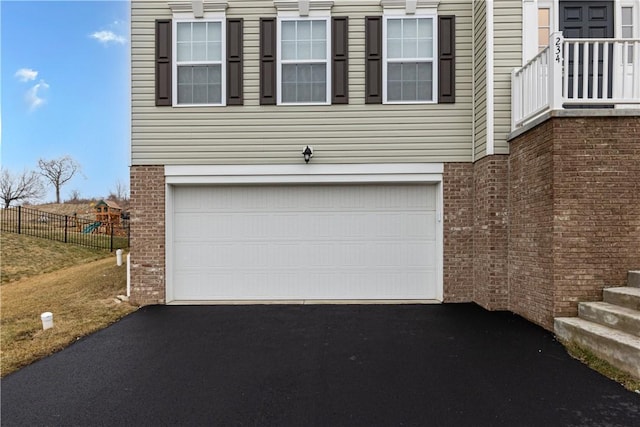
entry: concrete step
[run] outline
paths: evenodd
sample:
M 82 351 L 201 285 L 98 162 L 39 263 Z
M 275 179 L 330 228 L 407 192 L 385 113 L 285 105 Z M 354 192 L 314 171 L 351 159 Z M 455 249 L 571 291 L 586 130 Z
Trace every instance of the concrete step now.
M 586 320 L 640 337 L 640 311 L 634 310 L 605 302 L 581 302 L 578 307 L 579 317 Z
M 636 270 L 638 271 L 628 271 L 627 286 L 632 287 L 640 288 L 640 270 Z
M 608 303 L 625 307 L 635 310 L 640 310 L 640 288 L 630 287 L 619 287 L 615 288 L 605 288 L 603 291 L 603 300 Z
M 574 342 L 580 346 L 590 350 L 593 354 L 635 377 L 640 378 L 640 337 L 636 336 L 576 317 L 569 318 L 556 318 L 554 324 L 555 334 L 562 340 L 568 342 Z

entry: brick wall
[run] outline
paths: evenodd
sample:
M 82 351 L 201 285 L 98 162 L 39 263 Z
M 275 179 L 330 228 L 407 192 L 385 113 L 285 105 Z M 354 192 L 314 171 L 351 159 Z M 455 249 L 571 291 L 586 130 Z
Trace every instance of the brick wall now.
M 131 215 L 131 301 L 141 305 L 163 303 L 165 298 L 165 183 L 163 166 L 132 166 L 130 186 Z
M 617 117 L 611 118 L 593 117 L 589 118 L 565 118 L 553 120 L 554 143 L 553 150 L 554 174 L 554 277 L 556 292 L 554 316 L 576 315 L 578 301 L 601 299 L 603 287 L 624 286 L 628 270 L 640 267 L 640 117 Z
M 510 172 L 510 239 L 509 270 L 511 281 L 510 309 L 551 330 L 554 316 L 573 316 L 577 314 L 577 301 L 600 300 L 603 287 L 624 286 L 627 270 L 640 268 L 640 117 L 589 117 L 581 118 L 560 117 L 549 120 L 511 141 Z
M 443 285 L 444 285 L 444 302 L 468 302 L 473 300 L 473 165 L 469 163 L 445 163 L 443 178 L 443 196 L 444 216 L 443 231 L 444 245 L 443 249 L 444 269 Z
M 474 276 L 474 301 L 480 305 L 490 310 L 502 310 L 508 308 L 508 283 L 507 266 L 508 244 L 508 187 L 507 183 L 508 171 L 508 156 L 502 155 L 486 156 L 475 163 L 473 180 L 474 186 L 474 247 L 473 254 Z
M 536 323 L 547 327 L 551 325 L 553 316 L 553 161 L 552 149 L 553 137 L 552 127 L 548 121 L 511 142 L 511 154 L 509 160 L 509 242 L 508 271 L 510 284 L 509 309 Z

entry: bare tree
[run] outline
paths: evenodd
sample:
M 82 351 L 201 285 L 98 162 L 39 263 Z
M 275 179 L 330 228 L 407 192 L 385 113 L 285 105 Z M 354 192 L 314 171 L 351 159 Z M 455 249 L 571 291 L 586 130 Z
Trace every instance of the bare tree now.
M 80 201 L 81 195 L 79 190 L 77 189 L 73 189 L 69 194 L 67 202 L 72 202 L 76 203 Z
M 25 170 L 21 173 L 15 175 L 5 168 L 0 173 L 0 197 L 4 203 L 4 207 L 8 208 L 12 202 L 25 202 L 41 198 L 44 194 L 44 189 L 39 174 L 34 171 Z
M 39 159 L 38 164 L 42 175 L 54 186 L 56 194 L 56 203 L 61 203 L 60 196 L 61 187 L 76 175 L 81 170 L 81 166 L 71 157 L 67 155 L 56 159 L 49 160 Z
M 123 202 L 128 200 L 128 186 L 119 179 L 115 182 L 115 188 L 111 190 L 110 189 L 109 198 L 119 202 Z

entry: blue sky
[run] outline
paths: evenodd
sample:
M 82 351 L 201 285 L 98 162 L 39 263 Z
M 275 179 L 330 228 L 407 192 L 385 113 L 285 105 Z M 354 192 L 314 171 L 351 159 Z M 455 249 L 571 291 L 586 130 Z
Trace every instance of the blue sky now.
M 62 199 L 67 199 L 71 190 L 79 190 L 81 197 L 104 197 L 113 189 L 118 180 L 128 186 L 130 128 L 129 1 L 52 1 L 0 0 L 0 43 L 1 155 L 2 167 L 17 173 L 25 168 L 36 170 L 38 158 L 50 159 L 70 155 L 81 164 L 83 175 L 74 178 L 62 188 Z M 44 202 L 56 199 L 50 187 Z

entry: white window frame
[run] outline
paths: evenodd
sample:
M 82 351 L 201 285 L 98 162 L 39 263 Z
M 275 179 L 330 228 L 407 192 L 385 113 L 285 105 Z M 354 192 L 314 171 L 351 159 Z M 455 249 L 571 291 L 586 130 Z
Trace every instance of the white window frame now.
M 620 38 L 622 39 L 626 38 L 633 39 L 638 38 L 638 24 L 636 15 L 637 13 L 637 5 L 631 4 L 622 3 L 619 9 L 620 11 L 619 16 L 620 26 L 619 24 Z M 634 61 L 633 54 L 634 45 L 629 45 L 627 52 L 627 64 L 633 65 Z M 623 20 L 623 9 L 630 9 L 631 25 L 624 25 Z M 625 27 L 631 27 L 631 37 L 623 37 L 623 31 Z
M 438 18 L 437 14 L 430 13 L 420 14 L 404 14 L 386 13 L 383 17 L 382 40 L 383 60 L 382 64 L 383 104 L 395 104 L 400 105 L 404 104 L 408 105 L 415 104 L 438 104 L 438 98 L 437 86 L 438 78 L 438 26 Z M 431 19 L 433 24 L 433 54 L 431 59 L 411 58 L 402 58 L 389 60 L 387 50 L 387 23 L 389 19 L 422 19 L 424 18 Z M 409 62 L 432 63 L 432 100 L 426 101 L 388 101 L 387 96 L 387 70 L 389 62 Z
M 615 17 L 614 17 L 616 25 L 615 26 L 615 38 L 622 38 L 622 8 L 631 8 L 632 18 L 632 38 L 640 38 L 640 2 L 637 0 L 617 0 L 616 3 Z
M 277 44 L 276 48 L 277 54 L 277 68 L 276 72 L 277 92 L 277 105 L 288 106 L 321 105 L 331 105 L 331 62 L 331 42 L 331 16 L 324 16 L 280 16 L 277 20 Z M 281 37 L 282 33 L 282 23 L 292 21 L 324 21 L 326 26 L 326 56 L 324 61 L 315 59 L 303 60 L 282 60 L 282 41 Z M 325 102 L 282 102 L 282 71 L 283 65 L 290 64 L 321 64 L 325 62 L 325 74 L 326 88 Z
M 172 26 L 172 103 L 173 107 L 199 107 L 226 106 L 226 46 L 227 42 L 226 31 L 226 20 L 224 16 L 206 17 L 204 19 L 186 18 L 173 19 Z M 221 61 L 187 61 L 178 63 L 177 54 L 177 27 L 179 23 L 209 23 L 218 21 L 221 25 Z M 178 104 L 178 66 L 185 65 L 185 66 L 196 65 L 219 65 L 221 66 L 221 103 L 193 104 Z
M 537 54 L 549 46 L 549 38 L 546 39 L 544 44 L 540 44 L 539 35 L 539 31 L 543 28 L 547 28 L 549 36 L 553 33 L 554 22 L 553 11 L 551 5 L 539 4 L 537 10 L 536 9 L 537 15 L 536 17 L 537 21 L 537 43 Z M 540 10 L 547 10 L 548 16 L 548 25 L 545 27 L 542 26 L 540 22 L 539 17 Z

